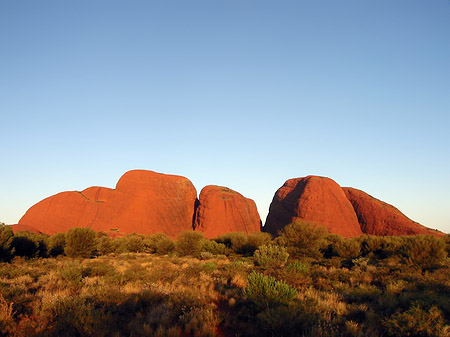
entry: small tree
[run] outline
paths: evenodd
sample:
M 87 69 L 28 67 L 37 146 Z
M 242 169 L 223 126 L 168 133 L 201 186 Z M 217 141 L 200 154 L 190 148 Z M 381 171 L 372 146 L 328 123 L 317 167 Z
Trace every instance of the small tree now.
M 127 237 L 127 250 L 130 252 L 135 253 L 139 253 L 144 252 L 145 245 L 144 244 L 144 236 L 136 234 L 132 234 Z
M 14 250 L 14 255 L 30 258 L 39 257 L 47 257 L 47 243 L 46 245 L 47 238 L 42 235 L 39 235 L 32 232 L 22 231 L 15 234 L 13 240 L 11 244 Z
M 97 239 L 97 247 L 98 253 L 102 255 L 106 255 L 114 252 L 115 248 L 114 246 L 113 239 L 110 238 L 106 236 L 102 236 Z
M 48 242 L 48 247 L 49 255 L 52 256 L 56 256 L 64 254 L 64 250 L 66 242 L 66 240 L 65 233 L 57 233 L 49 237 Z
M 79 257 L 88 258 L 92 257 L 96 249 L 96 232 L 89 228 L 72 228 L 67 232 L 66 237 L 66 244 L 65 251 L 67 256 L 74 257 Z
M 286 226 L 281 232 L 281 236 L 278 241 L 285 244 L 288 248 L 290 255 L 297 258 L 306 256 L 311 257 L 317 257 L 321 255 L 319 251 L 321 244 L 321 240 L 323 239 L 327 232 L 325 228 L 306 222 L 298 220 Z
M 173 253 L 176 247 L 174 242 L 168 235 L 164 235 L 166 236 L 160 238 L 156 243 L 155 245 L 156 249 L 156 253 L 160 255 L 164 255 L 168 254 Z
M 182 256 L 191 255 L 196 255 L 200 253 L 202 249 L 203 245 L 203 238 L 204 240 L 203 234 L 199 232 L 190 231 L 186 231 L 181 233 L 177 236 L 176 249 L 177 253 Z

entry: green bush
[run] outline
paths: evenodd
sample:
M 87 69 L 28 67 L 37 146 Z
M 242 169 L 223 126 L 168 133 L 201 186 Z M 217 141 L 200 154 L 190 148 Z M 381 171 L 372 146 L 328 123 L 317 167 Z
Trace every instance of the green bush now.
M 338 241 L 334 247 L 339 257 L 343 258 L 344 259 L 353 259 L 359 256 L 361 251 L 361 247 L 359 242 L 357 240 L 353 239 L 344 239 L 339 241 Z
M 280 241 L 286 244 L 290 255 L 297 258 L 306 256 L 311 257 L 321 257 L 319 250 L 321 248 L 322 240 L 327 232 L 324 228 L 304 221 L 298 220 L 286 226 L 280 233 L 281 234 Z
M 216 241 L 216 242 L 224 244 L 227 248 L 231 249 L 235 252 L 237 253 L 241 251 L 242 252 L 248 244 L 248 236 L 246 233 L 240 232 L 231 232 L 220 236 L 214 240 Z
M 261 246 L 270 244 L 272 240 L 272 236 L 270 233 L 262 232 L 252 232 L 247 235 L 248 244 L 255 246 L 255 250 Z
M 127 241 L 126 245 L 129 252 L 136 253 L 140 253 L 144 252 L 145 248 L 144 239 L 145 237 L 141 235 L 136 234 L 132 234 L 127 237 Z
M 444 319 L 441 313 L 437 307 L 433 306 L 428 310 L 426 310 L 417 305 L 415 305 L 405 312 L 398 312 L 383 321 L 384 326 L 387 331 L 387 336 L 398 337 L 407 336 L 430 337 L 446 337 L 450 332 L 449 327 L 444 325 Z
M 381 253 L 383 249 L 385 246 L 383 237 L 370 235 L 364 235 L 358 238 L 358 239 L 361 244 L 361 254 L 364 256 L 370 256 L 368 257 L 377 256 L 377 257 L 382 254 Z
M 267 308 L 282 304 L 289 304 L 297 297 L 298 293 L 296 289 L 281 281 L 277 281 L 274 277 L 264 275 L 253 271 L 248 277 L 248 284 L 244 291 L 244 296 L 246 297 L 254 303 L 260 308 Z
M 168 238 L 168 235 L 164 233 L 154 233 L 156 234 L 148 235 L 144 240 L 144 251 L 147 253 L 154 254 L 157 252 L 156 249 L 156 244 L 159 240 L 163 239 Z
M 450 257 L 450 234 L 449 234 L 445 236 L 444 235 L 443 239 L 446 245 L 446 250 L 449 257 Z
M 309 266 L 308 264 L 297 260 L 287 265 L 287 269 L 291 272 L 303 274 L 305 274 L 309 273 Z
M 204 239 L 202 250 L 206 252 L 210 253 L 214 255 L 225 255 L 228 253 L 227 248 L 224 243 L 219 243 L 215 241 L 206 239 Z
M 11 257 L 12 253 L 11 249 L 12 249 L 11 245 L 14 237 L 13 231 L 12 231 L 11 227 L 6 225 L 2 223 L 1 225 L 0 223 L 0 261 L 8 261 Z
M 258 265 L 265 267 L 277 267 L 285 264 L 289 256 L 286 248 L 284 247 L 272 244 L 262 245 L 255 251 L 254 256 L 256 261 Z
M 127 253 L 128 251 L 128 241 L 126 237 L 117 237 L 112 239 L 112 243 L 114 251 L 114 253 L 122 254 L 123 253 Z
M 89 258 L 93 256 L 96 249 L 96 232 L 89 228 L 72 228 L 67 232 L 66 237 L 66 244 L 65 251 L 67 256 L 74 257 L 78 257 Z
M 172 253 L 175 251 L 176 246 L 174 242 L 169 236 L 165 235 L 165 236 L 160 238 L 156 243 L 155 245 L 156 249 L 156 253 L 160 255 L 164 255 Z
M 444 240 L 428 235 L 419 235 L 406 238 L 401 250 L 403 259 L 406 264 L 412 267 L 424 270 L 430 270 L 439 267 L 445 260 L 447 256 L 446 247 Z
M 102 236 L 97 239 L 97 250 L 100 255 L 106 255 L 114 252 L 115 250 L 113 239 L 110 238 L 106 236 Z
M 65 243 L 66 243 L 65 233 L 57 233 L 49 237 L 48 242 L 48 251 L 50 256 L 56 256 L 64 254 Z
M 47 257 L 47 248 L 46 239 L 43 235 L 38 235 L 34 233 L 26 231 L 22 231 L 15 234 L 11 244 L 14 250 L 14 255 L 24 257 L 30 258 L 39 257 Z
M 204 240 L 203 234 L 199 232 L 190 231 L 180 232 L 177 237 L 176 246 L 176 251 L 179 255 L 184 256 L 190 255 L 193 256 L 198 255 L 201 251 L 203 246 Z

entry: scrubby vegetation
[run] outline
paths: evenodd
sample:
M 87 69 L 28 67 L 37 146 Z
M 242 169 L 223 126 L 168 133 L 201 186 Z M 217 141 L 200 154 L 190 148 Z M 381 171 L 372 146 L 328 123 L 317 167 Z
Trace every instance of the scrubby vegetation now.
M 364 236 L 350 240 L 327 234 L 313 225 L 297 222 L 285 228 L 281 236 L 273 240 L 267 233 L 230 233 L 213 240 L 206 239 L 198 232 L 182 232 L 174 241 L 163 233 L 146 236 L 134 234 L 127 237 L 110 238 L 104 233 L 96 233 L 86 229 L 76 229 L 51 236 L 22 232 L 14 234 L 8 226 L 0 226 L 0 336 L 289 336 L 426 336 L 445 337 L 450 335 L 450 236 L 441 239 L 427 236 L 403 237 L 384 237 Z

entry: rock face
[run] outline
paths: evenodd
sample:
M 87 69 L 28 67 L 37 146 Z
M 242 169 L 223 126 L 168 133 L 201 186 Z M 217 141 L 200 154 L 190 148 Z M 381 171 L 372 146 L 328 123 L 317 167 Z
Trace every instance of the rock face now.
M 443 233 L 423 226 L 407 217 L 395 207 L 377 199 L 362 191 L 357 189 L 344 187 L 343 189 L 348 199 L 350 200 L 357 215 L 362 231 L 367 234 L 378 235 L 405 235 L 428 234 L 439 236 L 446 235 Z
M 283 186 L 277 191 L 270 206 L 269 213 L 263 230 L 275 235 L 288 224 L 298 219 L 324 226 L 332 233 L 341 235 L 345 237 L 356 237 L 362 235 L 362 232 L 358 222 L 358 219 L 350 202 L 342 189 L 336 182 L 329 178 L 314 176 L 308 176 L 303 178 L 298 178 L 287 180 Z
M 158 232 L 164 232 L 171 236 L 177 235 L 180 231 L 192 229 L 197 193 L 192 183 L 186 178 L 179 176 L 162 174 L 150 171 L 140 170 L 134 170 L 126 173 L 120 178 L 115 189 L 99 187 L 91 187 L 80 192 L 63 192 L 43 200 L 30 208 L 19 222 L 19 225 L 31 226 L 41 232 L 48 234 L 59 232 L 64 232 L 74 227 L 89 227 L 98 231 L 128 233 L 152 234 Z
M 30 232 L 37 234 L 42 234 L 42 233 L 33 227 L 19 224 L 15 224 L 10 226 L 14 234 L 18 233 L 23 231 Z
M 200 194 L 199 201 L 199 205 L 196 212 L 195 225 L 195 229 L 204 233 L 205 237 L 210 238 L 214 238 L 220 235 L 230 232 L 244 232 L 248 233 L 253 232 L 260 231 L 261 227 L 261 222 L 255 202 L 228 188 L 224 187 L 210 185 L 203 188 Z

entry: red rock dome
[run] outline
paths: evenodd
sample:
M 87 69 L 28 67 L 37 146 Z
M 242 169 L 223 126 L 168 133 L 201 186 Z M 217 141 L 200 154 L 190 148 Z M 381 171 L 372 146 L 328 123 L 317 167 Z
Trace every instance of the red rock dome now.
M 352 204 L 357 215 L 362 231 L 367 234 L 378 235 L 405 235 L 428 234 L 439 236 L 445 235 L 444 233 L 425 227 L 410 219 L 393 206 L 377 199 L 362 191 L 357 189 L 345 187 L 343 189 L 347 197 Z
M 204 233 L 206 238 L 214 238 L 220 235 L 230 232 L 245 232 L 247 233 L 260 231 L 261 227 L 261 221 L 254 201 L 243 196 L 237 192 L 225 187 L 209 185 L 203 188 L 200 194 L 199 201 L 199 205 L 196 212 L 195 229 Z
M 298 178 L 287 180 L 283 186 L 276 192 L 270 207 L 265 226 L 262 230 L 271 233 L 275 235 L 287 225 L 296 220 L 299 219 L 321 225 L 328 229 L 330 233 L 337 234 L 347 237 L 356 237 L 362 235 L 358 220 L 352 205 L 339 185 L 331 179 L 324 177 L 312 176 L 308 176 L 303 178 Z
M 89 227 L 98 231 L 149 234 L 163 232 L 175 237 L 180 231 L 192 229 L 195 203 L 197 194 L 194 186 L 188 179 L 180 176 L 162 174 L 150 171 L 140 170 L 134 170 L 126 173 L 121 177 L 115 189 L 99 187 L 90 187 L 81 192 L 63 192 L 43 200 L 30 208 L 19 222 L 19 225 L 30 226 L 44 233 L 51 234 L 58 232 L 64 232 L 74 227 Z

